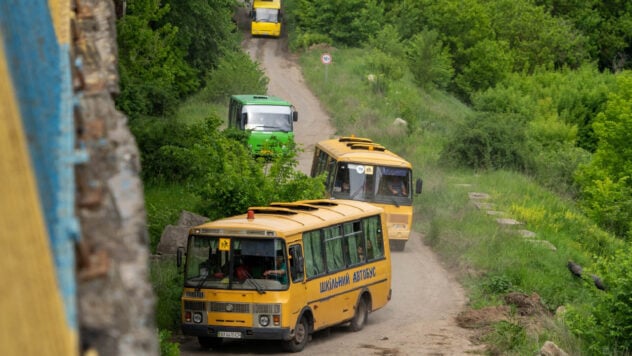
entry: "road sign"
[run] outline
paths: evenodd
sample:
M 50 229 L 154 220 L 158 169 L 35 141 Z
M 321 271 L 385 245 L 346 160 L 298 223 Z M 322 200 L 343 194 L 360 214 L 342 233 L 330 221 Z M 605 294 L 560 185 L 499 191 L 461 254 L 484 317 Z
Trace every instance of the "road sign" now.
M 321 59 L 322 63 L 328 65 L 326 64 L 330 64 L 332 61 L 332 56 L 328 53 L 324 53 L 323 55 L 322 53 Z

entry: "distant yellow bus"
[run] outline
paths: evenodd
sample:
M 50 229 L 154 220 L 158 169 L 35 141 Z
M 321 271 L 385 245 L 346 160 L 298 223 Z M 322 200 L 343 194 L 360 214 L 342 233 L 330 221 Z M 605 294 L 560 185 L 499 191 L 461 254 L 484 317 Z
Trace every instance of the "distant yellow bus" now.
M 196 336 L 202 348 L 219 347 L 224 339 L 238 339 L 279 340 L 286 351 L 300 352 L 306 345 L 312 332 L 348 322 L 351 330 L 357 331 L 363 328 L 369 313 L 385 306 L 391 297 L 391 265 L 388 238 L 385 232 L 383 209 L 364 202 L 326 199 L 272 204 L 266 207 L 253 207 L 245 214 L 210 222 L 190 229 L 188 239 L 184 264 L 184 287 L 182 297 L 182 330 L 185 335 Z M 177 254 L 178 268 L 183 264 L 183 247 Z
M 254 36 L 263 36 L 280 37 L 281 33 L 282 19 L 281 0 L 254 0 L 250 14 L 251 20 L 251 34 Z
M 326 140 L 318 142 L 315 149 L 311 172 L 312 178 L 326 173 L 326 190 L 328 198 L 349 199 L 369 202 L 383 208 L 386 214 L 386 221 L 391 250 L 403 250 L 411 232 L 413 212 L 413 177 L 411 164 L 401 157 L 369 139 L 350 136 Z M 418 178 L 415 184 L 415 194 L 421 193 L 422 187 L 422 180 Z

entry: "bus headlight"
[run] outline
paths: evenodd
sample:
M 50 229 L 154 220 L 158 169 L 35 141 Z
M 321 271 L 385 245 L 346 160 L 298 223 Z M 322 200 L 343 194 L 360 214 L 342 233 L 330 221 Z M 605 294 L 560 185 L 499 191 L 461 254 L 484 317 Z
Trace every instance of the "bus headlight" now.
M 270 317 L 267 315 L 261 315 L 259 318 L 259 324 L 264 327 L 269 325 L 270 321 Z
M 196 323 L 201 323 L 203 319 L 202 314 L 198 312 L 194 313 L 193 314 L 193 321 Z

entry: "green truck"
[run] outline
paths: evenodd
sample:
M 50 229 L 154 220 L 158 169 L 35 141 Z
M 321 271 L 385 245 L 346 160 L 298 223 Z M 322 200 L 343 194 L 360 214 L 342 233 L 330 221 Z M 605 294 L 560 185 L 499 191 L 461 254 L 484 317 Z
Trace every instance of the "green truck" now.
M 292 148 L 294 140 L 294 124 L 298 119 L 298 113 L 292 104 L 278 97 L 266 95 L 232 95 L 230 99 L 229 110 L 228 127 L 248 131 L 249 135 L 248 143 L 252 153 L 256 156 L 263 157 L 269 157 Z

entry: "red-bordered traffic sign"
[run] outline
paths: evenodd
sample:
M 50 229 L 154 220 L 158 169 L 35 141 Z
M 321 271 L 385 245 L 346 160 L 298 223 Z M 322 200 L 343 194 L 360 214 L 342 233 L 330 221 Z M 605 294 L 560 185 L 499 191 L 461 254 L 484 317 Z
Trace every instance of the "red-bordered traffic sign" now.
M 324 64 L 330 64 L 332 61 L 332 56 L 328 53 L 323 53 L 321 56 L 321 62 Z

